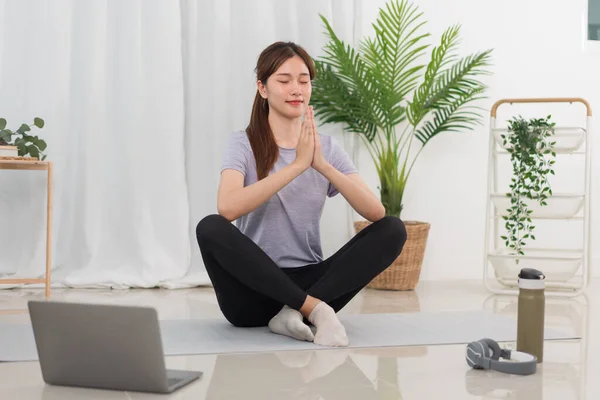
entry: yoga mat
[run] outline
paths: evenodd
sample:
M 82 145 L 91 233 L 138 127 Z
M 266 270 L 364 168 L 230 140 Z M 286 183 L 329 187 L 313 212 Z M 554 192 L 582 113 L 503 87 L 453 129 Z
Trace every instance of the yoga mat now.
M 435 345 L 465 344 L 486 337 L 502 342 L 516 341 L 516 319 L 484 311 L 462 311 L 460 312 L 429 312 L 394 314 L 353 314 L 341 315 L 340 319 L 346 328 L 350 343 L 349 348 L 362 348 Z M 239 353 L 327 349 L 310 342 L 302 342 L 269 332 L 267 328 L 236 328 L 224 320 L 194 319 L 190 320 L 160 320 L 160 326 L 165 356 L 182 355 Z M 0 324 L 0 361 L 34 361 L 38 360 L 31 324 Z M 576 339 L 581 338 L 571 333 L 545 328 L 545 340 Z

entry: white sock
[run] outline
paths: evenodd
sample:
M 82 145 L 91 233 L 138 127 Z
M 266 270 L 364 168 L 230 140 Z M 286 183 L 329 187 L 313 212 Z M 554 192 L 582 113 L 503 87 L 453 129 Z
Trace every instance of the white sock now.
M 314 335 L 309 326 L 304 323 L 302 314 L 298 311 L 289 307 L 286 304 L 278 314 L 271 319 L 268 325 L 270 330 L 274 333 L 287 336 L 304 341 L 314 341 Z
M 312 311 L 308 318 L 309 321 L 316 327 L 317 331 L 313 343 L 326 346 L 338 346 L 343 347 L 348 346 L 349 341 L 344 327 L 339 320 L 334 310 L 325 302 L 320 302 Z

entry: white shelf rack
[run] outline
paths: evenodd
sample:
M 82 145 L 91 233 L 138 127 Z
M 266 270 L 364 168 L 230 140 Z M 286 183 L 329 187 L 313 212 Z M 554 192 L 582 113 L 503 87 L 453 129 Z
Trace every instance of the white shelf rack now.
M 583 98 L 526 98 L 522 99 L 503 99 L 496 102 L 491 110 L 490 125 L 488 180 L 486 202 L 484 272 L 483 276 L 485 286 L 490 291 L 497 294 L 518 294 L 517 275 L 522 268 L 533 268 L 543 271 L 546 277 L 546 292 L 548 296 L 571 297 L 578 296 L 588 286 L 591 255 L 590 243 L 591 199 L 591 143 L 592 111 L 589 103 Z M 503 154 L 510 157 L 502 144 L 501 134 L 509 132 L 507 128 L 496 128 L 497 110 L 503 104 L 526 103 L 570 103 L 584 103 L 586 110 L 586 127 L 556 127 L 553 139 L 556 143 L 554 149 L 557 156 L 555 167 L 560 167 L 560 157 L 564 155 L 577 155 L 584 158 L 584 191 L 571 193 L 554 193 L 548 198 L 546 206 L 541 207 L 534 203 L 530 205 L 532 220 L 571 221 L 581 224 L 583 241 L 578 248 L 530 248 L 531 240 L 523 250 L 525 254 L 518 257 L 520 264 L 516 264 L 517 257 L 505 246 L 501 231 L 505 221 L 502 217 L 510 206 L 510 199 L 499 187 L 499 169 L 498 160 Z

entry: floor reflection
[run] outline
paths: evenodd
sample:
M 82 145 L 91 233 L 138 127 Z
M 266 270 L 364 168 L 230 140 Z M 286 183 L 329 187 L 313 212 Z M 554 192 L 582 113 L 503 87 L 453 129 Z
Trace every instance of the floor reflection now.
M 240 399 L 240 388 L 244 388 L 243 392 L 245 397 L 255 399 L 281 399 L 285 398 L 301 400 L 338 398 L 359 399 L 402 399 L 399 389 L 391 383 L 397 374 L 395 359 L 381 359 L 376 373 L 383 383 L 372 382 L 354 362 L 348 351 L 343 350 L 323 351 L 254 355 L 250 356 L 218 356 L 215 365 L 206 396 L 206 400 L 227 399 Z

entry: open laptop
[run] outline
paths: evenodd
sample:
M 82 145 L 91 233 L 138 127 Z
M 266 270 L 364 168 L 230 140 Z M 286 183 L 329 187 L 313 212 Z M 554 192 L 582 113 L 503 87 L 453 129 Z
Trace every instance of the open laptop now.
M 157 393 L 170 393 L 202 376 L 202 372 L 166 369 L 157 313 L 155 309 L 147 307 L 72 303 L 66 302 L 31 300 L 28 304 L 31 321 L 43 378 L 46 383 L 56 385 Z

